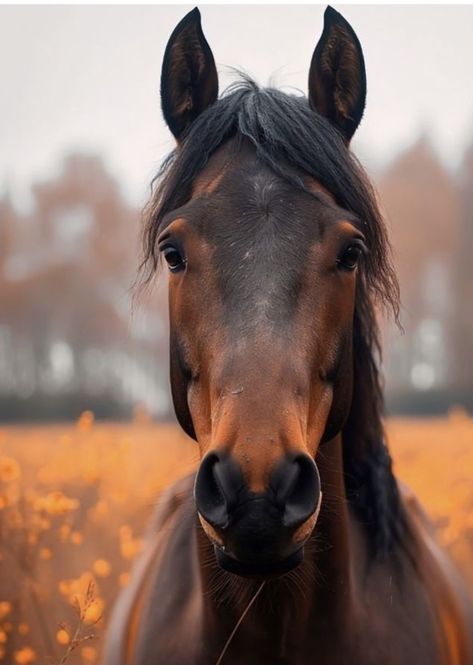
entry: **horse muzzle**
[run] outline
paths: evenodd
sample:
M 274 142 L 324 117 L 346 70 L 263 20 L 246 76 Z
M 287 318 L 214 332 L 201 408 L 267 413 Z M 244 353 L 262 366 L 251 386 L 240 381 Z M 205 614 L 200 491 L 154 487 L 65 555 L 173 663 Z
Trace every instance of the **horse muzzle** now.
M 270 481 L 266 491 L 257 493 L 248 490 L 239 466 L 231 456 L 214 451 L 204 457 L 196 477 L 194 494 L 199 517 L 204 530 L 215 547 L 217 561 L 222 568 L 232 573 L 249 577 L 268 577 L 281 575 L 300 565 L 304 555 L 304 545 L 314 528 L 320 508 L 322 495 L 318 470 L 314 460 L 304 453 L 289 455 L 280 460 L 270 475 Z

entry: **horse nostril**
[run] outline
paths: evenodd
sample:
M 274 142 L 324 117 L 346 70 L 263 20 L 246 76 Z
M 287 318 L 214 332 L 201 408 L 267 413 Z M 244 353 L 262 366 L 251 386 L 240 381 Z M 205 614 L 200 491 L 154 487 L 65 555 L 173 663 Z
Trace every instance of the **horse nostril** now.
M 305 522 L 316 511 L 320 495 L 320 479 L 317 467 L 313 459 L 309 455 L 301 454 L 294 457 L 287 457 L 282 460 L 272 474 L 271 484 L 275 497 L 275 502 L 283 512 L 283 522 L 286 527 L 294 528 Z
M 196 505 L 199 512 L 213 527 L 224 528 L 228 525 L 230 515 L 237 504 L 238 492 L 242 484 L 242 475 L 236 463 L 227 455 L 215 452 L 211 452 L 204 457 L 200 465 L 195 481 L 194 494 Z

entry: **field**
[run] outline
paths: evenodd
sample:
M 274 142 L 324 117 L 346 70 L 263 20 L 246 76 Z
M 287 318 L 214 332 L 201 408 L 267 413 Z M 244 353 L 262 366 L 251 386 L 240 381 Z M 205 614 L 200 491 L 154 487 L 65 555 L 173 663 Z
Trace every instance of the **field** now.
M 93 413 L 85 412 L 74 425 L 3 427 L 0 435 L 0 663 L 52 665 L 99 664 L 104 627 L 116 594 L 127 583 L 131 564 L 141 545 L 141 535 L 160 491 L 174 479 L 192 469 L 197 460 L 196 446 L 174 426 L 151 424 L 143 413 L 137 413 L 134 422 L 126 425 L 94 423 Z M 466 580 L 473 593 L 473 420 L 457 412 L 442 420 L 391 420 L 388 424 L 388 435 L 398 475 L 415 490 L 436 524 L 439 536 L 463 571 Z

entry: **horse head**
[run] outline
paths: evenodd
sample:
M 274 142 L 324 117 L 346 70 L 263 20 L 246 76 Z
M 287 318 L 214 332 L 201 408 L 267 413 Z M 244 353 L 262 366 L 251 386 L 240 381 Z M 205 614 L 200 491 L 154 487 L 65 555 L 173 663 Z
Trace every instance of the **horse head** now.
M 379 276 L 379 262 L 384 249 L 383 230 L 372 191 L 348 147 L 364 111 L 366 84 L 362 50 L 353 29 L 337 11 L 327 8 L 323 32 L 311 59 L 307 98 L 259 88 L 247 78 L 218 99 L 218 78 L 213 55 L 202 31 L 198 9 L 194 9 L 177 26 L 168 42 L 162 67 L 161 96 L 164 118 L 178 142 L 158 191 L 150 203 L 147 236 L 148 255 L 156 266 L 160 255 L 168 265 L 172 394 L 177 417 L 184 430 L 198 442 L 201 459 L 195 482 L 195 499 L 201 525 L 214 545 L 219 565 L 237 574 L 263 576 L 285 572 L 303 560 L 304 545 L 315 527 L 323 494 L 316 460 L 321 446 L 341 432 L 352 408 L 355 365 L 353 338 L 363 325 L 363 297 L 389 278 Z

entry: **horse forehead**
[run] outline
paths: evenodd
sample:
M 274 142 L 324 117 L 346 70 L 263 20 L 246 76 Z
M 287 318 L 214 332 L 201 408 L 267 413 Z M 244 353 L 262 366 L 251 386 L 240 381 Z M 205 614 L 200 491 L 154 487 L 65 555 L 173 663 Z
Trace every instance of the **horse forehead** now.
M 201 178 L 199 184 L 197 226 L 198 231 L 209 246 L 214 248 L 210 256 L 210 263 L 222 305 L 221 313 L 235 333 L 242 325 L 248 334 L 250 328 L 258 329 L 293 320 L 298 306 L 298 295 L 305 280 L 305 273 L 310 270 L 312 247 L 322 235 L 321 229 L 334 212 L 314 197 L 273 172 L 269 168 L 250 160 L 234 168 L 230 165 L 219 173 L 209 168 L 207 182 Z
M 237 211 L 240 205 L 245 212 L 251 206 L 258 212 L 269 213 L 269 207 L 276 211 L 287 206 L 300 208 L 299 212 L 311 209 L 312 215 L 326 206 L 335 207 L 335 200 L 329 191 L 315 178 L 294 167 L 284 166 L 284 170 L 291 176 L 293 181 L 299 181 L 299 186 L 278 174 L 260 159 L 252 145 L 245 141 L 236 152 L 234 142 L 230 141 L 219 149 L 212 155 L 203 171 L 195 179 L 192 189 L 192 198 L 207 200 L 214 198 L 214 209 L 218 211 L 218 204 L 231 204 Z M 303 188 L 316 196 L 312 197 L 303 192 Z
M 216 244 L 233 242 L 232 247 L 257 243 L 262 240 L 275 246 L 281 241 L 285 242 L 293 236 L 300 241 L 304 240 L 309 242 L 317 240 L 323 233 L 324 226 L 333 216 L 334 201 L 330 194 L 313 178 L 301 178 L 301 183 L 313 196 L 301 187 L 278 175 L 265 165 L 252 161 L 238 164 L 235 169 L 232 165 L 223 166 L 220 170 L 213 168 L 206 173 L 205 177 L 200 177 L 193 190 L 199 203 L 200 219 L 205 220 L 201 230 L 210 241 Z

